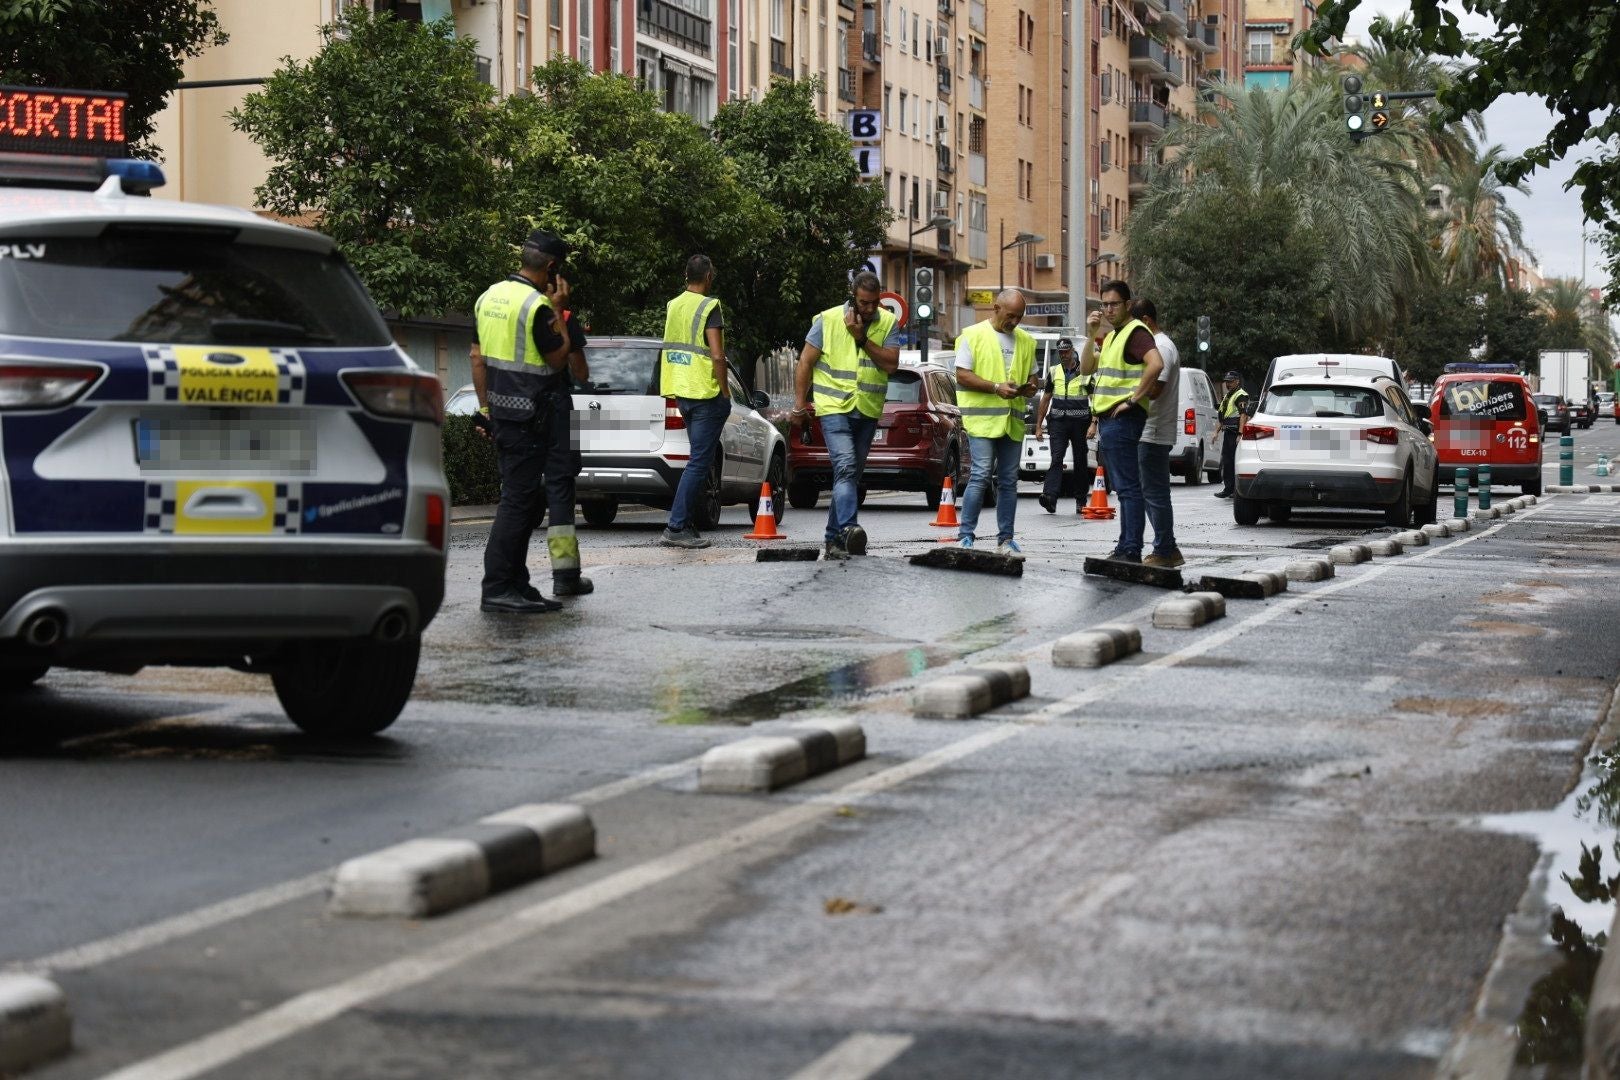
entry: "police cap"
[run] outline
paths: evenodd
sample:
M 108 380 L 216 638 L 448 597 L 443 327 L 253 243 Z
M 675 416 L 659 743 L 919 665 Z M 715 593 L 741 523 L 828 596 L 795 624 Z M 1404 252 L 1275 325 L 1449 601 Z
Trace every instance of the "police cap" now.
M 1225 374 L 1223 378 L 1224 381 L 1241 381 L 1242 377 L 1241 373 L 1235 370 L 1228 370 Z
M 555 233 L 542 229 L 536 229 L 530 233 L 525 242 L 525 247 L 533 247 L 546 254 L 552 255 L 560 262 L 567 259 L 570 252 L 570 247 L 564 240 Z
M 1072 339 L 1067 337 L 1062 337 L 1057 340 L 1056 345 L 1057 350 L 1062 351 L 1073 351 L 1074 347 Z

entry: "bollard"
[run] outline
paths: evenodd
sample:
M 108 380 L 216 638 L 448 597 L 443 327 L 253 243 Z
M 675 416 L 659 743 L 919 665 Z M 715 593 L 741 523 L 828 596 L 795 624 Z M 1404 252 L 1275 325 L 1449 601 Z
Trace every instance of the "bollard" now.
M 1478 504 L 1480 509 L 1489 509 L 1491 505 L 1491 469 L 1489 465 L 1482 464 L 1478 468 Z M 1457 516 L 1466 516 L 1464 513 Z
M 1469 470 L 1465 467 L 1457 467 L 1454 472 L 1454 517 L 1466 518 L 1469 510 Z
M 1560 485 L 1568 487 L 1573 484 L 1573 450 L 1574 440 L 1572 435 L 1566 434 L 1560 437 L 1559 464 Z

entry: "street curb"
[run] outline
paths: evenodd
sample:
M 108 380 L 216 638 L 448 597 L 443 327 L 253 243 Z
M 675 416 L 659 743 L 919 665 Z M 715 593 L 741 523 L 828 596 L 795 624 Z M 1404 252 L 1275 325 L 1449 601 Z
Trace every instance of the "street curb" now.
M 1436 522 L 1421 526 L 1420 531 L 1426 536 L 1433 539 L 1448 538 L 1452 536 L 1453 532 L 1449 524 Z
M 1055 667 L 1076 668 L 1097 668 L 1141 651 L 1141 632 L 1136 626 L 1115 623 L 1100 625 L 1059 639 L 1052 645 L 1051 662 Z
M 1333 563 L 1325 559 L 1308 559 L 1291 562 L 1285 568 L 1284 573 L 1290 582 L 1315 582 L 1334 577 Z
M 562 804 L 528 804 L 485 817 L 475 824 L 430 837 L 415 839 L 343 863 L 338 867 L 327 907 L 328 915 L 419 918 L 457 909 L 501 891 L 589 859 L 595 856 L 595 827 L 586 812 L 578 806 Z
M 65 995 L 55 983 L 38 976 L 22 974 L 0 974 L 0 1075 L 10 1075 L 68 1054 L 72 1045 L 72 1020 Z
M 1471 531 L 1472 526 L 1470 521 L 1466 518 L 1452 518 L 1443 522 L 1451 531 L 1452 535 L 1459 535 Z
M 913 698 L 913 715 L 919 718 L 944 719 L 966 719 L 1012 701 L 1027 697 L 1030 691 L 1030 679 L 1026 665 L 1015 663 L 987 663 L 934 681 L 918 689 Z
M 1169 598 L 1160 602 L 1155 608 L 1153 614 L 1153 624 L 1155 628 L 1172 629 L 1189 629 L 1196 628 L 1225 615 L 1225 598 L 1217 592 L 1195 592 L 1181 596 Z
M 1364 543 L 1343 544 L 1331 548 L 1329 554 L 1330 562 L 1336 565 L 1356 565 L 1370 560 L 1372 556 L 1372 551 L 1369 545 Z
M 1558 494 L 1576 494 L 1615 493 L 1620 492 L 1620 485 L 1552 485 L 1545 488 L 1547 493 Z
M 1390 557 L 1403 554 L 1404 546 L 1402 542 L 1393 538 L 1371 541 L 1366 545 L 1373 556 L 1382 557 Z
M 705 793 L 739 794 L 775 790 L 865 758 L 866 740 L 863 729 L 853 721 L 833 719 L 810 721 L 782 734 L 753 737 L 710 749 L 700 761 L 698 788 Z
M 1406 547 L 1417 547 L 1428 546 L 1430 541 L 1429 536 L 1420 530 L 1412 530 L 1395 534 L 1390 538 L 1401 543 Z

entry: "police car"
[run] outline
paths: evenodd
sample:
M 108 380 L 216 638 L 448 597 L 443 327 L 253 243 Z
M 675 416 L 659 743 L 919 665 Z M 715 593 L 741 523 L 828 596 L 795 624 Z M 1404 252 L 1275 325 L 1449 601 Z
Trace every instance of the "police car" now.
M 122 99 L 119 95 L 0 88 L 0 354 L 0 695 L 17 694 L 56 666 L 130 673 L 151 664 L 226 666 L 269 675 L 289 719 L 308 732 L 338 736 L 375 733 L 397 718 L 414 684 L 420 634 L 441 606 L 449 496 L 441 458 L 442 389 L 399 350 L 360 282 L 324 236 L 236 210 L 139 197 L 163 181 L 155 164 L 122 159 Z

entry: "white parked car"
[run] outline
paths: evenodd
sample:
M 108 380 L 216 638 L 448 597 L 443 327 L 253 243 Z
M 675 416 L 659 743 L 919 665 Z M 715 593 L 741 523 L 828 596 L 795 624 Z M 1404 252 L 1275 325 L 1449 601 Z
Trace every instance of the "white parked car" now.
M 1282 378 L 1265 392 L 1243 432 L 1237 449 L 1234 518 L 1239 525 L 1255 525 L 1263 514 L 1275 521 L 1287 521 L 1294 506 L 1340 507 L 1383 510 L 1388 524 L 1403 527 L 1435 520 L 1438 481 L 1436 452 L 1429 439 L 1428 406 L 1413 404 L 1400 384 L 1390 377 L 1342 377 L 1300 373 Z
M 669 508 L 691 452 L 685 425 L 674 399 L 657 395 L 661 343 L 659 339 L 591 336 L 586 349 L 592 389 L 572 394 L 584 467 L 577 481 L 577 494 L 583 519 L 596 526 L 611 524 L 622 501 Z M 759 412 L 770 404 L 763 392 L 748 396 L 734 370 L 728 383 L 733 406 L 722 435 L 720 451 L 696 508 L 695 527 L 706 531 L 715 525 L 725 504 L 747 504 L 751 518 L 756 515 L 763 481 L 771 484 L 775 517 L 780 521 L 787 507 L 787 448 L 783 434 Z

